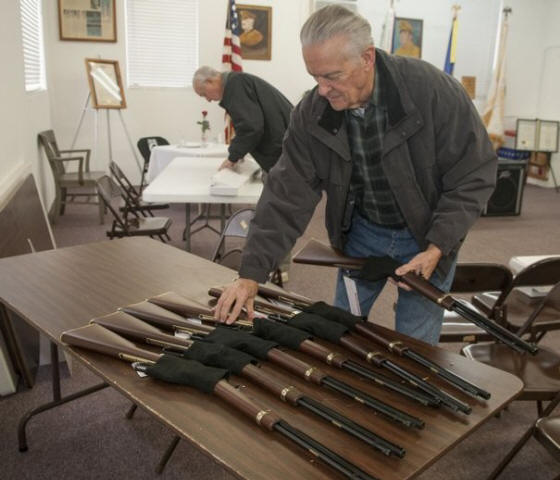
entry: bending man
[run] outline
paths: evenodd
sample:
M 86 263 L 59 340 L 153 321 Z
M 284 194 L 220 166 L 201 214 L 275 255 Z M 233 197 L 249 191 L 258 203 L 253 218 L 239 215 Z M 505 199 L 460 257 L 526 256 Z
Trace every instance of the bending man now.
M 277 89 L 265 81 L 251 74 L 240 72 L 219 72 L 208 66 L 203 66 L 196 71 L 193 77 L 193 88 L 198 95 L 205 98 L 209 101 L 220 101 L 219 105 L 226 110 L 231 117 L 236 134 L 230 144 L 228 157 L 219 168 L 232 167 L 249 152 L 253 156 L 262 169 L 268 172 L 278 159 L 282 149 L 282 140 L 289 122 L 292 106 L 285 96 Z

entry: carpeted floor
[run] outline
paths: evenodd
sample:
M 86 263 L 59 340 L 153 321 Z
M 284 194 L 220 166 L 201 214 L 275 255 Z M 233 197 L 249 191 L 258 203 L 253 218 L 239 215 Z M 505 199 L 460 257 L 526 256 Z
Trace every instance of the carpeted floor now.
M 19 453 L 17 447 L 17 422 L 24 412 L 50 399 L 49 366 L 40 368 L 37 384 L 33 389 L 0 400 L 0 479 L 54 479 L 58 478 L 89 479 L 124 478 L 147 479 L 157 478 L 154 468 L 173 434 L 146 413 L 138 411 L 131 421 L 123 417 L 130 403 L 114 390 L 108 389 L 42 414 L 30 421 L 28 429 L 29 452 Z M 460 262 L 485 261 L 507 263 L 510 257 L 520 255 L 560 254 L 560 195 L 549 189 L 526 186 L 522 214 L 518 217 L 486 217 L 479 220 L 467 238 L 460 256 Z M 536 418 L 535 404 L 531 402 L 514 402 L 500 418 L 493 418 L 439 460 L 418 478 L 422 480 L 465 480 L 485 478 L 519 436 Z M 97 224 L 95 207 L 70 206 L 54 228 L 58 248 L 83 243 L 103 240 L 110 221 L 108 216 L 104 226 Z M 221 480 L 234 477 L 200 452 L 182 441 L 160 479 L 184 478 Z M 531 439 L 503 474 L 502 479 L 523 479 L 548 480 L 560 473 L 560 465 L 535 441 Z M 332 300 L 335 270 L 292 264 L 287 288 L 316 299 Z M 369 318 L 389 327 L 393 323 L 392 308 L 395 297 L 394 287 L 387 287 L 374 307 Z M 76 364 L 74 375 L 63 374 L 63 393 L 70 393 L 81 388 L 98 383 L 97 378 L 82 366 Z M 215 246 L 218 235 L 206 230 L 193 237 L 192 250 L 194 254 L 209 258 Z M 311 237 L 326 240 L 321 204 L 304 235 L 297 243 L 295 251 Z M 184 209 L 178 205 L 166 212 L 175 220 L 171 232 L 173 246 L 181 247 L 181 233 L 184 223 Z M 543 344 L 557 349 L 560 332 L 553 332 L 543 340 Z M 459 352 L 460 344 L 445 344 L 444 348 Z M 247 454 L 240 446 L 240 455 Z

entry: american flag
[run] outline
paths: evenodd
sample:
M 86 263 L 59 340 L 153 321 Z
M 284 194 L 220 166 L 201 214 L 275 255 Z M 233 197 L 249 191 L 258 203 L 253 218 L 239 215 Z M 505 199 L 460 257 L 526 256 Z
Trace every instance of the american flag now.
M 242 64 L 241 49 L 239 37 L 241 32 L 239 20 L 235 3 L 235 0 L 228 0 L 228 7 L 222 59 L 223 71 L 242 71 Z

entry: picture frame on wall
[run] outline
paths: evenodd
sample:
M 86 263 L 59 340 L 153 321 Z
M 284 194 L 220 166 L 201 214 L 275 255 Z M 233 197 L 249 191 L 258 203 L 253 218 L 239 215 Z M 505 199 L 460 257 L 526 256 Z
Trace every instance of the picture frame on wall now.
M 242 4 L 237 4 L 237 10 L 241 27 L 240 39 L 242 58 L 249 60 L 271 60 L 271 51 L 272 7 L 259 6 Z
M 393 36 L 392 40 L 391 53 L 402 56 L 417 58 L 421 58 L 422 47 L 423 21 L 422 19 L 416 19 L 400 17 L 395 17 L 394 21 Z
M 59 36 L 60 40 L 69 41 L 85 41 L 108 42 L 116 42 L 117 38 L 116 29 L 116 9 L 115 0 L 58 0 L 59 32 Z
M 94 109 L 122 109 L 126 108 L 126 103 L 122 81 L 118 61 L 114 60 L 107 60 L 90 58 L 86 58 L 85 61 L 91 97 L 91 103 Z

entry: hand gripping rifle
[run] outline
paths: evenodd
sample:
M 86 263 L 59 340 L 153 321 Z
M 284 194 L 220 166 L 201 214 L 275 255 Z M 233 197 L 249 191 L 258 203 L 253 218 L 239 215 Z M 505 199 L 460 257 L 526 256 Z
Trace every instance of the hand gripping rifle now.
M 93 319 L 90 323 L 98 324 L 116 333 L 132 340 L 182 352 L 184 358 L 198 361 L 204 365 L 212 367 L 224 368 L 248 379 L 277 396 L 283 401 L 295 407 L 300 407 L 309 411 L 338 428 L 363 441 L 388 456 L 392 454 L 402 458 L 405 454 L 405 450 L 374 433 L 339 413 L 325 406 L 315 399 L 305 395 L 293 386 L 285 383 L 272 374 L 266 373 L 256 365 L 258 359 L 243 352 L 222 345 L 185 339 L 168 333 L 124 312 L 120 311 L 109 315 Z
M 341 345 L 375 366 L 388 370 L 418 388 L 455 412 L 461 411 L 466 414 L 470 414 L 472 410 L 470 406 L 443 390 L 433 385 L 389 359 L 381 352 L 370 348 L 368 344 L 359 337 L 349 333 L 349 328 L 342 324 L 328 320 L 315 314 L 303 312 L 294 312 L 289 309 L 282 308 L 269 302 L 256 298 L 254 302 L 255 308 L 266 315 L 268 319 L 286 324 L 309 333 L 316 337 L 326 340 L 332 343 Z M 212 288 L 208 293 L 213 296 L 220 296 L 223 290 L 219 288 Z
M 171 383 L 194 387 L 206 393 L 213 393 L 224 401 L 255 421 L 262 428 L 269 431 L 275 431 L 286 437 L 350 479 L 377 480 L 370 475 L 304 433 L 292 426 L 271 410 L 258 404 L 238 390 L 226 380 L 230 372 L 225 369 L 204 366 L 200 362 L 189 360 L 166 354 L 160 354 L 139 348 L 133 343 L 99 325 L 91 324 L 84 327 L 64 332 L 61 337 L 62 341 L 69 345 L 99 352 L 125 361 L 132 362 L 135 369 L 155 378 Z
M 371 408 L 398 423 L 409 427 L 424 428 L 424 422 L 420 419 L 387 404 L 362 391 L 357 389 L 342 381 L 325 373 L 318 369 L 277 348 L 280 343 L 265 340 L 235 328 L 220 325 L 213 327 L 206 325 L 198 325 L 197 321 L 202 319 L 214 321 L 210 309 L 171 292 L 149 299 L 149 301 L 122 308 L 122 311 L 160 327 L 201 336 L 207 341 L 223 344 L 254 356 L 260 360 L 267 360 L 305 380 L 336 391 L 350 398 Z M 166 309 L 176 314 L 171 318 L 164 319 Z M 155 302 L 163 308 L 157 309 L 157 316 L 151 315 L 156 307 Z M 204 313 L 199 312 L 205 309 Z
M 286 307 L 291 314 L 301 311 L 316 314 L 332 321 L 342 323 L 354 331 L 383 346 L 389 351 L 408 358 L 431 371 L 455 387 L 472 396 L 487 399 L 491 397 L 490 393 L 448 369 L 432 361 L 414 350 L 402 340 L 396 340 L 380 333 L 370 324 L 361 317 L 356 316 L 346 311 L 322 302 L 314 302 L 300 295 L 263 285 L 259 285 L 259 294 L 274 301 L 277 307 Z M 281 302 L 280 306 L 275 302 Z
M 389 257 L 380 257 L 358 258 L 345 256 L 340 250 L 322 244 L 316 240 L 312 240 L 302 249 L 294 259 L 294 263 L 302 263 L 335 267 L 351 270 L 361 270 L 360 278 L 371 281 L 379 280 L 389 276 L 400 282 L 404 283 L 420 294 L 441 307 L 460 315 L 519 353 L 528 352 L 534 355 L 538 352 L 538 348 L 535 344 L 527 342 L 505 328 L 482 315 L 466 300 L 458 299 L 432 285 L 429 281 L 414 273 L 410 272 L 402 276 L 397 276 L 394 272 L 401 264 Z

